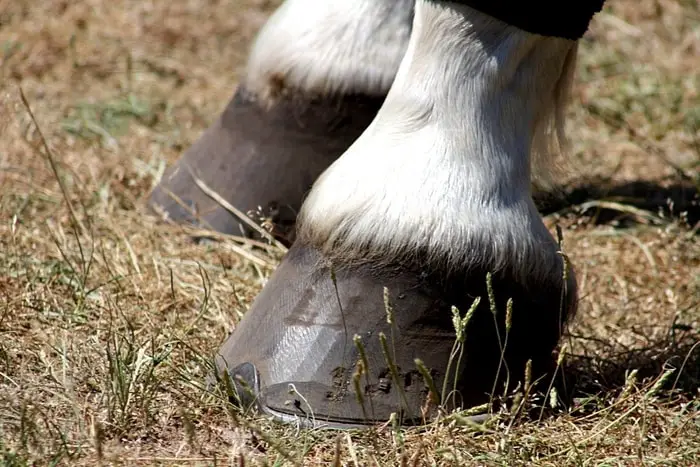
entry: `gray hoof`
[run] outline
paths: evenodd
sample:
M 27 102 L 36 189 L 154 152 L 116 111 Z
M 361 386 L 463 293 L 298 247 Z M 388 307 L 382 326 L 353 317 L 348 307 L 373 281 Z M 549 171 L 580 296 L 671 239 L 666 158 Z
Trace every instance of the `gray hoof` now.
M 418 266 L 399 264 L 391 267 L 364 265 L 332 269 L 317 250 L 295 243 L 253 305 L 219 351 L 216 361 L 219 372 L 229 375 L 239 393 L 247 391 L 237 402 L 245 408 L 254 407 L 282 421 L 300 423 L 307 426 L 354 427 L 386 422 L 395 414 L 403 424 L 424 424 L 437 414 L 437 401 L 444 401 L 446 409 L 475 407 L 490 402 L 493 389 L 502 394 L 506 383 L 511 388 L 523 379 L 526 362 L 532 360 L 532 382 L 550 370 L 553 362 L 552 352 L 557 345 L 566 317 L 574 311 L 575 293 L 567 298 L 565 310 L 560 310 L 562 283 L 519 284 L 507 274 L 493 275 L 493 282 L 498 312 L 495 319 L 489 308 L 484 271 L 447 275 Z M 456 337 L 451 306 L 457 306 L 463 317 L 477 296 L 483 298 L 468 323 L 461 358 L 451 356 Z M 505 329 L 505 303 L 511 297 L 515 304 L 510 330 Z M 393 313 L 393 324 L 388 324 L 383 287 L 388 289 L 388 297 Z M 505 350 L 501 351 L 506 334 L 509 340 Z M 417 368 L 416 359 L 423 361 L 423 368 Z M 361 346 L 353 339 L 358 335 Z
M 312 98 L 299 95 L 284 95 L 268 107 L 241 86 L 237 91 L 222 114 L 165 174 L 152 193 L 148 204 L 158 213 L 164 214 L 177 223 L 187 223 L 229 234 L 252 235 L 252 230 L 200 188 L 195 181 L 194 176 L 243 213 L 253 212 L 253 221 L 270 223 L 276 236 L 291 243 L 297 214 L 305 195 L 315 180 L 367 127 L 383 102 L 383 97 L 355 96 Z

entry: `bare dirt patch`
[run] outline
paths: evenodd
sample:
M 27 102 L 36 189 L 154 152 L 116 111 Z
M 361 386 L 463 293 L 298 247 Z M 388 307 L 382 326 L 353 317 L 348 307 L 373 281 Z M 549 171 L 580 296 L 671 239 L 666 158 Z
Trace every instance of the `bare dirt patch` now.
M 457 413 L 422 429 L 401 430 L 388 426 L 365 432 L 300 431 L 236 412 L 218 392 L 205 389 L 211 356 L 253 299 L 280 258 L 232 238 L 205 245 L 193 243 L 187 229 L 162 224 L 144 213 L 144 200 L 165 167 L 200 134 L 231 96 L 251 39 L 277 2 L 246 0 L 33 2 L 0 0 L 0 403 L 0 465 L 58 464 L 195 465 L 270 463 L 360 465 L 697 465 L 700 460 L 700 246 L 698 239 L 700 169 L 700 74 L 700 11 L 695 1 L 616 0 L 596 19 L 582 45 L 570 122 L 573 156 L 569 175 L 562 180 L 564 197 L 543 202 L 548 224 L 563 226 L 566 250 L 577 268 L 582 293 L 579 315 L 567 335 L 564 366 L 577 394 L 576 405 L 534 421 L 504 413 L 484 425 L 468 424 Z M 19 97 L 20 84 L 39 124 L 37 128 Z

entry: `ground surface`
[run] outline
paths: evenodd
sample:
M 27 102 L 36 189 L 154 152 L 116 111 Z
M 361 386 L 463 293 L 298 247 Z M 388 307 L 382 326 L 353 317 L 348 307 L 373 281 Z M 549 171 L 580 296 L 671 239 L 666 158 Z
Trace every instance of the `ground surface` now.
M 203 383 L 211 356 L 251 302 L 281 255 L 266 254 L 234 239 L 197 246 L 182 228 L 164 225 L 143 214 L 144 199 L 166 166 L 199 135 L 231 96 L 251 39 L 275 4 L 264 0 L 112 1 L 101 0 L 59 1 L 0 0 L 0 461 L 0 465 L 97 465 L 225 465 L 333 463 L 340 465 L 696 465 L 700 460 L 700 349 L 700 246 L 697 232 L 700 155 L 700 9 L 695 1 L 614 0 L 595 20 L 582 46 L 569 128 L 573 144 L 573 164 L 564 178 L 566 199 L 546 203 L 547 225 L 562 224 L 567 251 L 577 267 L 581 288 L 580 314 L 570 329 L 563 366 L 569 374 L 576 375 L 577 406 L 530 422 L 504 413 L 484 426 L 472 426 L 456 415 L 419 430 L 382 427 L 366 433 L 305 432 L 234 412 L 217 392 L 208 393 Z M 39 124 L 33 123 L 19 95 L 20 84 Z M 49 159 L 39 129 L 52 151 Z

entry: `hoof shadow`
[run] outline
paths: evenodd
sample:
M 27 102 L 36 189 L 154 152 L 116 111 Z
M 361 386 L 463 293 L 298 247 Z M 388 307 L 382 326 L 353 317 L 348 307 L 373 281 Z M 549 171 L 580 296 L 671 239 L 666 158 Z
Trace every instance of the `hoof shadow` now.
M 588 202 L 596 200 L 606 200 L 643 210 L 663 218 L 684 218 L 688 225 L 693 226 L 700 222 L 700 184 L 696 185 L 690 182 L 676 182 L 667 186 L 647 181 L 634 181 L 622 183 L 614 183 L 600 179 L 589 179 L 573 185 L 559 187 L 549 192 L 535 194 L 535 202 L 542 215 L 563 214 L 574 212 L 591 217 L 595 224 L 604 224 L 615 223 L 621 226 L 627 226 L 638 223 L 638 217 L 632 213 L 613 209 L 602 204 L 594 205 L 594 208 L 585 209 Z

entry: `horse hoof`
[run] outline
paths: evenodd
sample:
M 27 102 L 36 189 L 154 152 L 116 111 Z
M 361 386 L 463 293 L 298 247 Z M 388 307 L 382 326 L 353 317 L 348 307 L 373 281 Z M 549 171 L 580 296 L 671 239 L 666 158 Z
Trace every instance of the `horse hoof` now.
M 312 97 L 284 94 L 272 103 L 262 102 L 243 87 L 239 87 L 223 113 L 165 174 L 152 193 L 148 204 L 157 212 L 176 222 L 187 223 L 228 234 L 249 235 L 253 232 L 240 219 L 202 189 L 201 182 L 241 212 L 250 215 L 255 222 L 270 224 L 275 235 L 291 244 L 296 216 L 304 196 L 320 173 L 348 148 L 373 119 L 384 98 L 359 95 Z
M 438 404 L 448 411 L 456 407 L 469 408 L 491 402 L 494 393 L 500 394 L 523 380 L 527 360 L 532 360 L 532 382 L 551 369 L 552 352 L 557 345 L 566 316 L 574 310 L 575 290 L 560 301 L 565 290 L 561 282 L 521 284 L 506 273 L 493 274 L 490 304 L 485 271 L 475 269 L 447 275 L 415 264 L 333 266 L 316 249 L 295 243 L 241 322 L 220 349 L 216 359 L 218 373 L 228 376 L 238 404 L 245 408 L 254 407 L 284 422 L 296 422 L 306 426 L 357 427 L 388 421 L 394 413 L 403 424 L 424 424 L 438 414 Z M 463 320 L 476 298 L 480 298 L 459 340 L 454 323 L 455 306 Z M 513 298 L 512 314 L 506 319 L 507 299 Z

